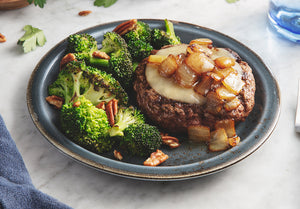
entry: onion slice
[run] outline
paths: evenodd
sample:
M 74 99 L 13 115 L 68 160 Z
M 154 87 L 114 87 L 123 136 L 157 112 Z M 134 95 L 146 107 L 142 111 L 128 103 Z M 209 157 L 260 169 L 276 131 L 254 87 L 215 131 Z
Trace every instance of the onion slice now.
M 195 53 L 190 54 L 186 57 L 185 62 L 195 73 L 200 74 L 206 72 L 212 71 L 214 68 L 214 62 L 208 57 L 203 53 L 199 52 L 195 52 Z
M 217 151 L 221 151 L 225 150 L 229 148 L 229 144 L 227 135 L 225 129 L 221 128 L 219 128 L 212 132 L 211 133 L 211 139 L 209 143 L 209 150 L 212 151 L 216 152 Z
M 225 120 L 217 121 L 215 124 L 215 129 L 218 129 L 223 128 L 225 130 L 228 137 L 235 137 L 236 135 L 235 127 L 235 123 L 233 119 L 223 119 Z
M 209 142 L 211 137 L 210 132 L 210 128 L 206 126 L 198 125 L 192 125 L 187 128 L 188 135 L 188 139 L 193 142 Z
M 164 76 L 165 77 L 170 77 L 174 74 L 178 67 L 177 60 L 176 61 L 176 56 L 172 54 L 170 54 L 167 58 L 163 60 L 159 66 L 158 70 L 159 70 L 160 75 Z
M 184 63 L 180 64 L 176 72 L 175 73 L 175 78 L 177 83 L 181 86 L 187 88 L 192 88 L 197 81 L 198 79 L 198 75 L 192 70 Z
M 238 75 L 234 73 L 230 73 L 222 82 L 224 86 L 234 93 L 236 95 L 238 95 L 242 89 L 244 87 L 245 83 L 244 81 L 240 79 Z

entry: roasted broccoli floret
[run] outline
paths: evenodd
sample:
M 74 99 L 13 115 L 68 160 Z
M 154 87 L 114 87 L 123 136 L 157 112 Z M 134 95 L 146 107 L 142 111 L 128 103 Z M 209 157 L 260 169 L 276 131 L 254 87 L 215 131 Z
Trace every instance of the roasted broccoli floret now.
M 124 87 L 128 87 L 132 83 L 133 71 L 132 58 L 125 41 L 121 36 L 116 33 L 112 32 L 108 32 L 104 34 L 104 38 L 102 42 L 102 47 L 98 50 L 96 40 L 88 34 L 78 34 L 72 35 L 68 37 L 68 52 L 74 54 L 77 60 L 81 61 L 85 61 L 87 64 L 105 71 L 113 75 Z M 106 56 L 105 57 L 94 55 L 98 52 L 104 52 Z
M 127 105 L 128 99 L 127 93 L 125 91 L 116 79 L 109 74 L 103 71 L 97 69 L 90 66 L 86 66 L 85 62 L 76 61 L 72 61 L 62 68 L 58 75 L 57 79 L 50 85 L 48 89 L 49 95 L 55 95 L 64 98 L 64 103 L 68 103 L 75 99 L 75 98 L 83 96 L 87 99 L 91 101 L 95 105 L 96 105 L 103 101 L 107 102 L 114 98 L 118 100 L 121 105 Z
M 111 150 L 113 145 L 113 142 L 109 136 L 108 130 L 110 129 L 107 116 L 104 110 L 97 108 L 88 100 L 84 97 L 79 97 L 73 102 L 68 103 L 63 105 L 60 114 L 61 127 L 63 132 L 71 140 L 81 146 L 93 152 L 98 153 L 102 153 Z
M 89 83 L 87 79 L 84 79 L 82 75 L 83 73 L 81 65 L 84 65 L 84 63 L 78 62 L 71 62 L 64 68 L 60 71 L 56 79 L 53 83 L 49 85 L 48 90 L 49 95 L 55 95 L 60 97 L 63 98 L 65 103 L 69 103 L 75 94 L 78 88 L 79 89 L 86 89 L 89 87 Z
M 127 45 L 124 39 L 118 34 L 114 32 L 107 32 L 104 36 L 101 49 L 98 51 L 104 52 L 110 56 L 110 59 L 105 63 L 101 63 L 101 67 L 106 67 L 106 68 L 110 74 L 111 73 L 125 88 L 127 88 L 132 85 L 133 76 L 134 72 L 131 55 L 127 47 Z
M 115 122 L 114 126 L 110 129 L 110 136 L 114 137 L 115 136 L 124 136 L 123 130 L 124 131 L 129 125 L 133 124 L 137 124 L 144 123 L 145 121 L 144 115 L 138 110 L 137 109 L 132 107 L 127 107 L 129 108 L 120 108 L 117 113 L 115 118 Z
M 121 146 L 123 152 L 127 153 L 130 155 L 135 156 L 139 156 L 143 157 L 148 156 L 153 152 L 154 152 L 161 147 L 162 143 L 162 141 L 159 130 L 154 126 L 150 125 L 146 123 L 140 123 L 138 124 L 133 124 L 127 127 L 124 131 L 124 135 L 121 140 L 120 143 L 120 148 Z
M 141 21 L 137 21 L 136 25 L 133 30 L 131 30 L 122 36 L 125 40 L 128 46 L 129 51 L 131 54 L 134 63 L 135 62 L 139 62 L 143 59 L 149 56 L 153 48 L 151 45 L 151 30 L 149 25 L 148 24 Z
M 174 30 L 173 23 L 166 19 L 165 20 L 165 31 L 157 28 L 154 28 L 152 31 L 152 36 L 151 45 L 152 45 L 154 49 L 159 49 L 164 46 L 167 45 L 174 45 L 179 44 L 181 43 L 180 38 L 180 37 L 176 35 Z
M 105 59 L 100 59 L 93 56 L 93 53 L 98 50 L 97 42 L 93 36 L 92 36 L 88 34 L 84 33 L 82 34 L 74 34 L 69 36 L 67 40 L 68 42 L 67 49 L 67 53 L 71 53 L 75 55 L 76 59 L 80 61 L 84 61 L 89 65 L 98 66 L 96 67 L 103 66 L 107 66 L 109 61 Z
M 74 35 L 70 35 L 67 39 L 68 43 L 67 48 L 67 52 L 72 53 L 89 53 L 89 52 L 97 50 L 97 42 L 94 37 L 88 34 L 72 34 Z

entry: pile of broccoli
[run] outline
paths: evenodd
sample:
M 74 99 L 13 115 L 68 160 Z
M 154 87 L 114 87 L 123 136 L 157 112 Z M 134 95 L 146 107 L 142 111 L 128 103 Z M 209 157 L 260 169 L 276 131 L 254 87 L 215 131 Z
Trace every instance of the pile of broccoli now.
M 180 37 L 175 34 L 173 23 L 166 19 L 165 20 L 165 25 L 166 29 L 165 31 L 157 28 L 155 28 L 152 30 L 152 34 L 151 45 L 152 45 L 154 49 L 159 49 L 164 46 L 169 45 L 173 45 L 180 44 L 181 42 Z
M 56 80 L 49 85 L 48 90 L 49 96 L 57 96 L 63 100 L 63 104 L 60 110 L 60 115 L 61 129 L 66 136 L 79 145 L 95 153 L 103 153 L 116 149 L 131 156 L 139 156 L 146 157 L 161 147 L 162 141 L 158 128 L 147 123 L 143 114 L 137 109 L 131 106 L 127 92 L 131 89 L 133 80 L 135 67 L 138 62 L 150 55 L 152 49 L 158 49 L 165 45 L 180 43 L 180 38 L 175 35 L 173 24 L 169 21 L 165 19 L 166 30 L 158 29 L 151 29 L 148 24 L 138 21 L 136 27 L 124 34 L 120 35 L 114 32 L 106 32 L 99 48 L 97 42 L 94 37 L 88 34 L 73 34 L 68 37 L 66 54 L 71 54 L 75 58 L 62 65 Z M 117 100 L 113 116 L 115 122 L 111 125 L 106 106 L 112 100 Z
M 114 98 L 118 99 L 121 104 L 126 105 L 128 104 L 128 95 L 116 79 L 112 75 L 93 67 L 86 65 L 84 61 L 71 61 L 62 68 L 59 73 L 56 80 L 51 84 L 49 85 L 48 90 L 49 95 L 55 95 L 60 97 L 64 99 L 65 104 L 72 102 L 75 98 L 83 96 L 87 99 L 91 101 L 95 105 L 96 105 L 103 101 L 107 102 Z
M 150 54 L 153 49 L 159 49 L 164 46 L 169 45 L 175 45 L 181 43 L 180 38 L 176 35 L 174 30 L 173 23 L 165 18 L 165 30 L 157 28 L 151 29 L 148 24 L 141 21 L 137 21 L 136 25 L 133 29 L 122 35 L 126 42 L 128 46 L 129 51 L 131 54 L 134 63 L 139 62 L 150 55 Z
M 107 115 L 105 110 L 98 108 L 89 100 L 83 96 L 75 98 L 74 102 L 64 104 L 60 112 L 61 127 L 66 136 L 79 145 L 91 151 L 99 154 L 110 151 L 114 148 L 125 154 L 132 156 L 137 156 L 146 157 L 161 147 L 162 141 L 159 130 L 155 127 L 146 123 L 142 114 L 136 109 L 129 107 L 124 107 L 118 111 L 116 119 L 117 120 L 114 126 L 110 126 Z
M 89 65 L 103 70 L 113 75 L 116 79 L 120 81 L 124 88 L 127 88 L 131 85 L 134 71 L 132 61 L 131 55 L 128 49 L 127 45 L 125 41 L 121 36 L 116 33 L 112 32 L 108 32 L 104 34 L 104 38 L 102 42 L 102 47 L 98 50 L 97 42 L 94 37 L 88 34 L 76 34 L 68 36 L 68 43 L 67 52 L 74 54 L 77 60 L 84 61 Z M 95 56 L 96 52 L 106 54 L 109 59 Z
M 136 26 L 131 30 L 124 34 L 120 35 L 114 32 L 106 32 L 101 43 L 101 47 L 98 49 L 98 44 L 94 37 L 88 34 L 74 34 L 69 36 L 67 42 L 68 40 L 67 52 L 74 54 L 77 60 L 83 61 L 88 65 L 98 68 L 112 75 L 120 82 L 124 89 L 129 90 L 131 89 L 134 75 L 135 68 L 140 61 L 149 56 L 153 49 L 159 49 L 166 45 L 171 45 L 180 44 L 180 38 L 175 35 L 173 24 L 169 20 L 165 19 L 165 30 L 156 28 L 152 29 L 150 27 L 147 23 L 141 21 L 137 21 Z M 95 56 L 98 53 L 103 53 L 107 55 L 107 58 Z
M 77 98 L 72 102 L 64 104 L 61 110 L 60 115 L 61 127 L 65 134 L 73 141 L 83 147 L 91 151 L 96 153 L 100 153 L 111 150 L 113 146 L 113 142 L 110 138 L 108 132 L 110 127 L 105 110 L 100 109 L 93 105 L 91 101 L 90 101 L 83 96 Z

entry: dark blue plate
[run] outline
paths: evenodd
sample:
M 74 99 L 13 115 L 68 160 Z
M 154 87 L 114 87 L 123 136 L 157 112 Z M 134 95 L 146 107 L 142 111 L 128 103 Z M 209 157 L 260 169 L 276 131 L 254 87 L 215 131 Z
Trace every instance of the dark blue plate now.
M 217 47 L 221 47 L 230 48 L 239 54 L 241 58 L 251 66 L 256 82 L 255 107 L 247 119 L 243 122 L 236 125 L 237 134 L 241 137 L 241 141 L 239 145 L 226 151 L 218 152 L 208 152 L 206 144 L 192 144 L 185 142 L 178 148 L 173 150 L 163 149 L 163 152 L 169 155 L 169 159 L 161 165 L 156 167 L 147 167 L 142 165 L 145 159 L 139 158 L 126 158 L 122 161 L 114 160 L 112 153 L 108 153 L 100 155 L 91 152 L 77 145 L 63 135 L 59 128 L 58 115 L 58 111 L 49 105 L 45 100 L 48 85 L 54 81 L 59 71 L 59 63 L 65 52 L 67 44 L 66 39 L 60 42 L 46 54 L 38 64 L 34 70 L 29 81 L 27 93 L 27 102 L 28 108 L 34 123 L 38 129 L 45 137 L 48 141 L 65 154 L 82 163 L 98 170 L 125 177 L 148 180 L 178 180 L 194 178 L 214 173 L 222 170 L 240 161 L 255 151 L 268 139 L 275 127 L 279 117 L 280 107 L 280 98 L 278 85 L 272 74 L 260 58 L 252 51 L 241 43 L 219 32 L 206 28 L 186 23 L 173 21 L 174 25 L 175 31 L 181 38 L 183 43 L 189 43 L 190 40 L 202 37 L 206 37 L 211 39 Z M 102 41 L 103 34 L 114 29 L 119 24 L 124 21 L 119 21 L 100 25 L 78 32 L 81 33 L 88 33 L 95 37 L 99 43 Z M 164 28 L 164 20 L 141 20 L 145 22 L 153 28 Z

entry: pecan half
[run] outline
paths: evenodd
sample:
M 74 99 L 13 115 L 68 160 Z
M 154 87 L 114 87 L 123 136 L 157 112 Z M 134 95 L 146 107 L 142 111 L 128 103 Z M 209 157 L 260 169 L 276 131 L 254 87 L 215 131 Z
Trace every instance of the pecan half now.
M 121 161 L 123 158 L 123 157 L 119 151 L 115 150 L 114 150 L 113 154 L 114 152 L 114 157 L 119 160 Z
M 97 108 L 105 110 L 105 101 L 104 101 L 100 102 L 100 103 L 96 105 Z
M 73 103 L 73 107 L 79 107 L 81 104 L 81 102 L 79 101 L 77 101 Z
M 68 63 L 72 61 L 76 61 L 76 57 L 75 56 L 73 53 L 69 53 L 63 57 L 60 63 L 60 69 L 63 67 Z
M 164 135 L 163 134 L 162 139 L 163 144 L 164 144 L 168 146 L 172 149 L 177 148 L 180 146 L 179 140 L 175 137 L 166 135 Z
M 149 158 L 145 161 L 144 160 L 144 165 L 147 166 L 156 166 L 162 163 L 168 159 L 169 158 L 168 155 L 167 155 L 160 150 L 156 150 L 158 151 L 152 153 Z
M 114 118 L 113 105 L 113 100 L 110 100 L 107 104 L 105 108 L 106 114 L 108 118 L 109 123 L 112 127 L 113 126 L 115 122 Z
M 122 36 L 123 35 L 130 31 L 131 30 L 132 30 L 136 27 L 137 21 L 137 19 L 133 19 L 129 20 L 120 24 L 117 26 L 116 27 L 113 31 L 114 32 L 115 32 Z
M 85 11 L 81 11 L 77 14 L 80 16 L 86 16 L 90 14 L 91 13 L 93 12 L 89 10 L 83 10 Z
M 118 111 L 118 101 L 117 99 L 114 99 L 110 100 L 107 104 L 105 103 L 107 102 L 103 101 L 96 105 L 97 108 L 102 109 L 106 111 L 106 114 L 108 118 L 109 123 L 112 127 L 115 123 L 115 117 Z
M 112 99 L 112 106 L 113 110 L 113 114 L 115 117 L 118 111 L 118 100 L 116 99 Z
M 97 58 L 109 60 L 110 58 L 110 56 L 104 52 L 98 51 L 94 51 L 92 55 L 94 58 Z
M 64 101 L 64 99 L 60 97 L 53 95 L 51 96 L 46 97 L 46 101 L 50 104 L 54 106 L 55 108 L 60 109 L 62 108 Z
M 1 32 L 0 35 L 0 43 L 6 42 L 6 38 Z

